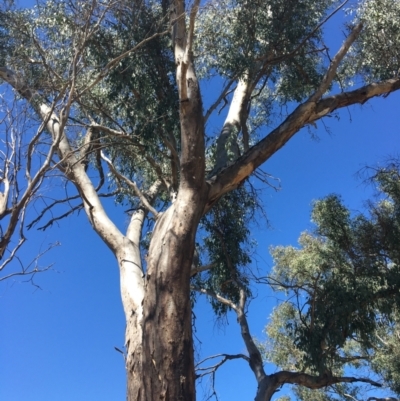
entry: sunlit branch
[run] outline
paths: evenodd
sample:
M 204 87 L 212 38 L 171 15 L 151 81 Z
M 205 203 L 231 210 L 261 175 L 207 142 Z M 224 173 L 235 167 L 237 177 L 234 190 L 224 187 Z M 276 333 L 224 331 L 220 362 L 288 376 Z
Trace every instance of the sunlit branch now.
M 313 95 L 308 99 L 308 102 L 315 102 L 319 100 L 323 94 L 327 91 L 333 80 L 336 74 L 337 69 L 340 63 L 344 57 L 347 53 L 350 47 L 358 37 L 363 27 L 363 23 L 360 23 L 354 27 L 351 32 L 348 36 L 339 50 L 332 60 L 328 68 L 320 85 Z
M 129 238 L 132 242 L 138 246 L 141 238 L 143 226 L 146 217 L 149 210 L 145 207 L 139 207 L 135 213 L 133 213 L 129 224 L 126 233 L 127 238 Z M 144 194 L 150 205 L 153 205 L 162 186 L 162 182 L 160 180 L 156 180 Z
M 200 0 L 195 0 L 190 12 L 189 21 L 189 25 L 188 29 L 186 46 L 184 58 L 184 62 L 187 63 L 191 62 L 192 60 L 193 55 L 192 54 L 194 30 L 196 16 L 198 12 L 200 3 Z
M 214 265 L 216 264 L 207 264 L 209 265 L 205 265 L 196 267 L 192 267 L 191 273 L 191 277 L 195 275 L 200 272 L 206 271 L 211 269 L 216 266 Z
M 45 159 L 33 177 L 28 174 L 28 183 L 23 194 L 19 197 L 19 190 L 17 186 L 18 180 L 14 177 L 15 184 L 14 187 L 17 192 L 14 197 L 15 201 L 9 211 L 10 219 L 6 230 L 0 241 L 0 256 L 3 256 L 6 249 L 10 242 L 19 221 L 23 221 L 23 217 L 28 203 L 31 201 L 38 189 L 45 175 L 51 168 L 51 164 L 53 157 L 57 150 L 60 139 L 60 135 L 55 135 L 51 145 L 46 155 Z M 19 92 L 28 96 L 32 99 L 33 93 L 24 84 L 22 80 L 17 77 L 11 70 L 4 68 L 0 68 L 0 77 L 10 84 Z M 21 246 L 24 241 L 22 233 L 21 234 L 21 239 L 18 244 L 17 249 Z M 47 114 L 44 118 L 45 121 L 49 122 L 49 118 Z M 18 145 L 12 140 L 12 148 Z M 9 199 L 3 199 L 3 205 L 6 204 Z M 14 169 L 18 167 L 19 162 L 15 163 Z M 54 107 L 54 102 L 52 107 Z M 15 153 L 15 148 L 13 152 Z
M 312 121 L 315 121 L 323 117 L 340 108 L 359 103 L 363 104 L 368 100 L 374 97 L 387 94 L 400 89 L 400 78 L 394 78 L 379 82 L 370 84 L 355 90 L 334 95 L 321 99 L 314 104 L 309 102 L 302 103 L 275 129 L 231 165 L 221 171 L 209 180 L 211 187 L 209 194 L 209 201 L 205 209 L 205 212 L 225 193 L 236 188 L 255 170 L 271 156 L 281 148 L 303 127 Z
M 191 289 L 195 291 L 208 296 L 212 298 L 233 309 L 234 310 L 236 310 L 237 306 L 236 304 L 228 299 L 225 298 L 211 290 L 209 290 L 192 285 Z

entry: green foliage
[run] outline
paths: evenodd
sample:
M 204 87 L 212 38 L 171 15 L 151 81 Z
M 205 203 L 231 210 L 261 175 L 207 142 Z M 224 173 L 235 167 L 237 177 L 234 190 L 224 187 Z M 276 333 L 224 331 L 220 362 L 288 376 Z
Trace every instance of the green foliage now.
M 100 130 L 100 143 L 121 173 L 134 180 L 145 190 L 160 176 L 171 183 L 170 143 L 179 151 L 179 132 L 178 97 L 176 89 L 173 56 L 169 47 L 170 41 L 167 35 L 159 35 L 122 59 L 115 68 L 108 70 L 107 63 L 133 48 L 149 36 L 165 31 L 165 16 L 157 2 L 149 2 L 133 8 L 121 1 L 112 5 L 73 1 L 47 1 L 29 10 L 5 11 L 1 14 L 1 31 L 10 39 L 2 65 L 20 72 L 29 86 L 50 101 L 57 98 L 67 83 L 74 79 L 75 91 L 80 96 L 79 101 L 74 103 L 70 115 L 75 119 L 68 131 L 70 138 L 80 144 L 87 126 L 94 122 L 123 133 L 119 137 Z M 120 187 L 120 194 L 117 200 L 132 202 L 134 195 L 129 187 L 110 176 L 110 185 Z M 79 60 L 76 70 L 71 69 L 71 62 L 77 55 Z M 104 72 L 104 78 L 96 85 L 91 87 L 92 82 Z M 56 102 L 56 111 L 63 106 L 66 99 Z
M 400 2 L 397 0 L 370 0 L 368 1 L 358 2 L 352 11 L 356 15 L 356 19 L 361 20 L 364 24 L 364 28 L 352 49 L 348 57 L 348 61 L 346 64 L 345 71 L 348 79 L 356 74 L 360 74 L 362 78 L 368 82 L 373 82 L 377 80 L 386 79 L 397 77 L 400 71 Z
M 201 232 L 203 236 L 202 247 L 212 268 L 202 274 L 195 277 L 195 282 L 203 288 L 211 290 L 236 303 L 239 301 L 239 290 L 241 286 L 246 288 L 247 295 L 250 295 L 249 282 L 245 269 L 251 263 L 251 252 L 252 248 L 251 235 L 249 228 L 249 223 L 255 216 L 257 205 L 257 196 L 244 185 L 239 188 L 225 195 L 211 211 L 201 221 Z M 223 316 L 229 307 L 211 298 L 212 307 L 218 316 Z
M 180 121 L 174 60 L 168 33 L 169 12 L 164 1 L 129 2 L 125 1 L 99 3 L 79 0 L 38 2 L 31 10 L 0 9 L 0 56 L 2 64 L 19 72 L 29 86 L 60 111 L 66 102 L 63 90 L 74 81 L 76 100 L 73 104 L 67 129 L 71 141 L 79 152 L 88 127 L 93 123 L 107 127 L 109 131 L 98 129 L 97 143 L 119 172 L 135 182 L 144 194 L 156 179 L 162 178 L 164 186 L 154 206 L 161 211 L 171 204 L 179 185 Z M 398 285 L 397 271 L 399 252 L 396 246 L 399 228 L 393 217 L 398 212 L 394 184 L 382 177 L 379 181 L 392 198 L 381 202 L 371 213 L 377 215 L 371 219 L 360 216 L 352 219 L 338 198 L 332 197 L 315 205 L 314 218 L 320 230 L 316 237 L 305 233 L 301 238 L 302 250 L 277 248 L 273 251 L 277 261 L 276 277 L 286 286 L 294 280 L 292 271 L 298 271 L 293 285 L 307 287 L 309 299 L 300 314 L 293 316 L 292 329 L 297 348 L 308 354 L 308 347 L 318 351 L 321 340 L 328 341 L 330 352 L 315 352 L 306 362 L 301 355 L 298 363 L 318 369 L 337 359 L 350 336 L 356 333 L 367 347 L 372 341 L 367 334 L 374 330 L 376 313 L 390 314 L 391 302 L 384 297 Z M 257 142 L 257 130 L 274 121 L 274 113 L 283 105 L 291 106 L 307 97 L 319 84 L 329 59 L 323 39 L 323 20 L 340 3 L 333 0 L 255 0 L 213 0 L 202 6 L 196 21 L 194 51 L 196 67 L 202 84 L 211 79 L 226 80 L 242 78 L 253 83 L 247 126 L 251 145 Z M 256 197 L 246 184 L 235 191 L 224 196 L 203 219 L 198 239 L 201 258 L 215 267 L 196 276 L 195 281 L 237 302 L 238 286 L 245 286 L 250 295 L 249 282 L 244 270 L 250 263 L 252 245 L 249 225 L 257 206 Z M 400 2 L 391 0 L 360 1 L 354 11 L 355 21 L 362 19 L 366 27 L 348 58 L 349 61 L 340 78 L 350 82 L 358 73 L 370 80 L 392 76 L 398 70 Z M 140 202 L 128 185 L 109 172 L 108 185 L 119 191 L 115 201 L 136 207 Z M 109 62 L 157 33 L 154 38 L 122 58 L 110 69 Z M 206 152 L 208 170 L 212 171 L 215 163 L 213 144 L 211 140 Z M 343 319 L 333 318 L 326 326 L 325 317 L 334 315 L 345 310 Z M 340 296 L 353 301 L 340 306 L 332 301 Z M 212 301 L 218 315 L 226 313 L 226 307 Z M 376 296 L 373 304 L 364 301 L 372 291 Z M 89 158 L 98 169 L 98 153 Z M 152 224 L 143 237 L 150 238 Z M 311 308 L 313 298 L 321 301 Z M 370 306 L 353 309 L 364 302 Z M 75 69 L 71 67 L 75 57 L 78 61 Z
M 331 385 L 329 389 L 309 389 L 303 386 L 296 386 L 293 390 L 294 394 L 298 400 L 317 401 L 337 401 L 338 399 L 347 400 L 351 399 L 352 396 L 355 400 L 363 398 L 356 386 L 351 386 L 347 384 L 340 383 L 340 384 Z
M 312 218 L 316 226 L 314 234 L 303 232 L 299 240 L 300 248 L 288 247 L 276 247 L 271 250 L 275 263 L 271 279 L 274 288 L 287 294 L 288 300 L 275 309 L 266 330 L 269 339 L 264 347 L 266 359 L 285 369 L 294 369 L 319 374 L 339 374 L 347 366 L 357 369 L 367 364 L 386 381 L 393 391 L 399 392 L 398 335 L 398 309 L 400 305 L 400 261 L 399 256 L 400 230 L 400 177 L 398 165 L 392 164 L 388 168 L 377 171 L 372 180 L 379 192 L 378 201 L 368 204 L 369 215 L 353 215 L 334 194 L 314 203 Z
M 398 309 L 390 321 L 381 319 L 383 320 L 379 323 L 375 335 L 375 353 L 372 362 L 372 369 L 385 380 L 393 391 L 400 395 L 400 317 Z
M 272 314 L 268 325 L 265 330 L 267 337 L 266 343 L 262 345 L 262 350 L 267 360 L 275 364 L 285 370 L 296 371 L 294 370 L 302 369 L 304 354 L 295 344 L 295 334 L 293 329 L 298 322 L 298 316 L 294 305 L 288 302 L 284 302 L 275 308 Z
M 317 45 L 321 38 L 321 30 L 316 28 L 324 15 L 335 2 L 331 1 L 273 1 L 222 0 L 208 3 L 201 12 L 197 24 L 197 32 L 198 38 L 196 51 L 199 71 L 206 76 L 213 71 L 227 77 L 231 77 L 248 73 L 260 66 L 261 58 L 266 57 L 271 59 L 270 65 L 274 70 L 275 79 L 283 73 L 294 73 L 295 65 L 300 61 L 304 65 L 308 60 L 314 65 L 312 55 L 307 59 L 307 53 Z M 279 62 L 280 57 L 287 60 L 287 56 L 299 47 L 299 41 L 307 38 L 312 40 L 298 54 L 299 59 L 291 66 L 285 66 Z M 216 19 L 219 23 L 215 24 Z
M 125 140 L 105 139 L 113 159 L 119 162 L 120 170 L 124 175 L 152 183 L 159 174 L 171 180 L 170 159 L 167 142 L 171 143 L 179 150 L 179 129 L 178 98 L 175 80 L 173 55 L 169 47 L 169 37 L 160 35 L 120 61 L 118 67 L 110 72 L 104 82 L 104 92 L 100 98 L 96 95 L 87 100 L 89 104 L 94 104 L 100 111 L 101 119 L 117 129 L 122 125 L 126 133 L 131 137 L 130 143 Z M 118 15 L 118 24 L 107 25 L 96 35 L 91 46 L 97 65 L 101 65 L 102 60 L 111 60 L 132 48 L 148 36 L 156 34 L 163 28 L 164 18 L 161 8 L 155 3 L 149 7 L 138 7 Z M 154 165 L 159 165 L 159 172 L 154 171 Z

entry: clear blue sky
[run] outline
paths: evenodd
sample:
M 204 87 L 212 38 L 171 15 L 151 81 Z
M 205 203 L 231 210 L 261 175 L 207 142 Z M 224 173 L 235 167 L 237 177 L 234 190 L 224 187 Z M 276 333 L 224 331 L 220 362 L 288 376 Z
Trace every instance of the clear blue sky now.
M 39 248 L 57 240 L 63 244 L 41 259 L 41 265 L 54 262 L 53 270 L 38 276 L 35 280 L 42 289 L 38 290 L 30 284 L 17 279 L 0 283 L 0 401 L 112 401 L 125 399 L 125 374 L 123 357 L 113 347 L 123 348 L 125 321 L 120 300 L 118 269 L 112 254 L 98 238 L 87 221 L 85 214 L 70 217 L 46 232 L 29 232 L 29 243 L 23 248 L 24 258 L 33 257 Z M 399 104 L 400 92 L 385 98 L 378 98 L 367 104 L 340 111 L 340 119 L 326 118 L 325 123 L 331 130 L 330 136 L 319 121 L 316 132 L 321 140 L 313 140 L 306 129 L 297 134 L 289 143 L 263 166 L 264 170 L 281 180 L 282 189 L 279 193 L 267 188 L 263 192 L 264 206 L 272 227 L 268 229 L 263 221 L 253 231 L 258 246 L 253 265 L 264 275 L 272 267 L 268 251 L 270 245 L 295 244 L 300 232 L 310 227 L 310 207 L 312 200 L 334 192 L 342 195 L 346 204 L 354 211 L 363 210 L 363 201 L 370 197 L 370 189 L 362 184 L 354 175 L 365 165 L 374 165 L 400 152 Z M 196 352 L 202 357 L 217 353 L 239 353 L 245 351 L 234 316 L 230 316 L 228 326 L 219 327 L 205 302 L 200 302 L 195 309 L 198 324 Z M 216 387 L 221 400 L 250 400 L 255 397 L 256 383 L 248 366 L 243 361 L 227 363 L 217 375 Z M 264 287 L 256 287 L 257 296 L 249 308 L 249 323 L 253 336 L 262 339 L 262 332 L 272 308 L 278 303 L 277 296 Z M 128 219 L 121 209 L 108 202 L 107 208 L 122 230 L 126 225 Z M 267 371 L 272 372 L 274 368 L 267 365 Z M 197 398 L 202 401 L 202 390 Z M 275 398 L 284 394 L 284 388 Z

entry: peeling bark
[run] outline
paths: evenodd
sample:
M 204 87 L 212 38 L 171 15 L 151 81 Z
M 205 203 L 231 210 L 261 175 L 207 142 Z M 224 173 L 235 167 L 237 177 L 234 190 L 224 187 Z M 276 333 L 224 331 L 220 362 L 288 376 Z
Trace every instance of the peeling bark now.
M 211 176 L 225 167 L 231 162 L 235 161 L 239 156 L 238 135 L 241 131 L 244 136 L 248 135 L 246 123 L 248 113 L 249 101 L 252 89 L 249 82 L 244 79 L 240 79 L 236 88 L 234 94 L 230 107 L 221 132 L 217 140 L 216 158 L 216 162 Z M 248 136 L 243 139 L 248 148 Z

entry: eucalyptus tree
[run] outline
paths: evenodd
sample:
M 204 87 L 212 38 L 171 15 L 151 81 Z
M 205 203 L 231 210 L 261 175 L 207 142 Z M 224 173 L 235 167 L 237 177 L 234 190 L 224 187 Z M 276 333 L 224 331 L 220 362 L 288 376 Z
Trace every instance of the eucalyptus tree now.
M 44 227 L 75 210 L 83 209 L 94 230 L 115 256 L 119 267 L 122 301 L 126 318 L 126 356 L 128 400 L 195 400 L 195 377 L 192 332 L 192 293 L 207 294 L 219 316 L 231 308 L 236 312 L 248 355 L 244 355 L 258 383 L 256 400 L 268 400 L 286 382 L 314 389 L 341 382 L 373 382 L 365 378 L 344 377 L 318 370 L 312 372 L 284 371 L 269 376 L 264 372 L 262 355 L 250 335 L 245 310 L 251 292 L 246 267 L 250 261 L 251 244 L 248 224 L 259 206 L 247 179 L 302 128 L 338 110 L 399 89 L 400 2 L 391 0 L 370 0 L 357 3 L 346 18 L 347 37 L 334 55 L 325 44 L 324 23 L 347 4 L 330 0 L 249 1 L 245 0 L 195 1 L 187 6 L 183 0 L 165 1 L 106 1 L 52 0 L 29 11 L 3 5 L 0 17 L 2 39 L 0 76 L 5 84 L 12 87 L 19 102 L 30 106 L 33 121 L 44 128 L 26 139 L 32 152 L 40 144 L 39 156 L 47 147 L 51 171 L 58 171 L 76 192 L 67 199 L 56 200 L 41 211 L 30 227 L 45 219 L 48 211 L 64 202 L 73 206 L 60 216 L 50 217 Z M 109 193 L 119 202 L 130 204 L 131 216 L 126 232 L 119 230 L 104 209 L 100 191 L 107 181 Z M 210 81 L 221 89 L 208 110 L 204 110 L 200 83 Z M 207 132 L 206 122 L 226 107 L 226 117 L 217 135 Z M 282 105 L 287 105 L 288 114 L 277 113 Z M 23 176 L 19 185 L 26 185 Z
M 399 335 L 400 254 L 398 245 L 400 238 L 400 176 L 399 165 L 397 161 L 375 172 L 372 178 L 379 196 L 375 202 L 368 202 L 368 214 L 352 215 L 337 195 L 331 195 L 314 203 L 312 217 L 315 227 L 314 232 L 303 232 L 299 239 L 300 248 L 279 246 L 271 249 L 275 264 L 271 275 L 268 279 L 275 289 L 286 293 L 287 300 L 276 307 L 266 328 L 268 340 L 262 347 L 265 358 L 282 368 L 290 370 L 296 369 L 313 374 L 333 376 L 342 374 L 346 368 L 355 371 L 368 369 L 383 380 L 395 393 L 400 394 Z M 296 388 L 296 392 L 300 399 L 330 399 L 327 391 L 311 394 L 308 388 Z M 335 385 L 336 394 L 356 398 L 358 389 L 342 382 Z

